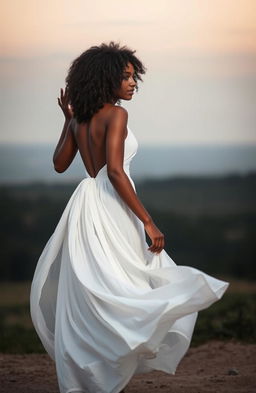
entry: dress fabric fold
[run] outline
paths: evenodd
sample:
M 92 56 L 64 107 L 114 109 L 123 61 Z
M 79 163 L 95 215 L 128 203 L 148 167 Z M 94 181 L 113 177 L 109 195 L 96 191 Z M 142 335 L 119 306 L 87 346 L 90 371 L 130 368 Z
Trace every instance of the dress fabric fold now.
M 60 393 L 119 393 L 127 384 L 134 374 L 158 370 L 174 374 L 179 363 L 189 347 L 197 317 L 199 311 L 206 308 L 222 297 L 229 283 L 215 278 L 195 268 L 177 265 L 164 249 L 159 255 L 149 252 L 143 224 L 123 201 L 109 180 L 105 164 L 94 179 L 88 175 L 81 181 L 73 193 L 54 232 L 48 241 L 38 261 L 31 286 L 30 299 L 30 307 L 33 324 L 44 347 L 55 363 Z M 136 193 L 135 185 L 130 175 L 130 164 L 138 149 L 137 139 L 129 127 L 125 143 L 123 167 Z

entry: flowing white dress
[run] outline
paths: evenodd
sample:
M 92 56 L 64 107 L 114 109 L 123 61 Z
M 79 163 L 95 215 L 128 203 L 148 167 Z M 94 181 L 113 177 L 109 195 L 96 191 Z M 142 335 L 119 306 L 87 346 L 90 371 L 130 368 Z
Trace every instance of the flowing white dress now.
M 229 284 L 188 266 L 177 266 L 164 249 L 159 255 L 149 252 L 143 224 L 123 201 L 109 180 L 105 164 L 95 178 L 88 176 L 82 180 L 72 195 L 53 234 L 46 245 L 37 264 L 32 283 L 30 298 L 31 315 L 34 326 L 47 352 L 55 362 L 60 393 L 118 393 L 124 388 L 134 374 L 158 370 L 174 374 L 177 366 L 189 347 L 198 311 L 207 307 L 222 297 Z M 138 148 L 138 142 L 129 127 L 124 152 L 124 169 L 135 189 L 129 170 L 130 163 Z

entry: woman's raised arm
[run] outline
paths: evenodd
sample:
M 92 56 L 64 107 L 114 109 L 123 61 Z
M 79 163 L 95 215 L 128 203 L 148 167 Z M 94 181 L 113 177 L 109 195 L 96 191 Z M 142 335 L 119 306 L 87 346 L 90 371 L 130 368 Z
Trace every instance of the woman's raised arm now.
M 76 154 L 78 149 L 73 133 L 72 129 L 73 117 L 73 113 L 71 108 L 69 104 L 67 90 L 66 88 L 64 93 L 62 88 L 58 99 L 58 103 L 62 110 L 65 117 L 65 120 L 62 132 L 54 152 L 53 157 L 53 161 L 55 170 L 60 173 L 64 172 L 70 165 L 74 158 Z

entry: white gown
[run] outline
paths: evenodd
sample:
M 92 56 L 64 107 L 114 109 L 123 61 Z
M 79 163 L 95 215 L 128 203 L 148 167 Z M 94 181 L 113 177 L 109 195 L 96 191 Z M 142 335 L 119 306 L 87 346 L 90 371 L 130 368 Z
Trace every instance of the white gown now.
M 82 180 L 72 195 L 53 234 L 46 245 L 38 261 L 31 287 L 30 302 L 32 320 L 35 328 L 46 350 L 55 363 L 60 393 L 119 393 L 135 374 L 158 370 L 174 374 L 177 366 L 189 347 L 198 311 L 207 307 L 222 297 L 229 283 L 214 278 L 192 267 L 177 266 L 164 249 L 159 255 L 149 252 L 143 224 L 123 201 L 109 180 L 105 164 L 95 178 L 88 176 Z M 138 142 L 129 127 L 124 152 L 124 169 L 135 189 L 129 170 L 130 163 L 138 148 Z

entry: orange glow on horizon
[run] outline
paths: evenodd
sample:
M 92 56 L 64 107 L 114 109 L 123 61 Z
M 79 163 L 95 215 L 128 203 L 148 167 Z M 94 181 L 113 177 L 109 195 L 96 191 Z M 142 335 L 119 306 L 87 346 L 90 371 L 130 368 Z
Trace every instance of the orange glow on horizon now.
M 157 2 L 151 1 L 150 8 L 146 0 L 137 1 L 131 0 L 128 4 L 120 3 L 115 0 L 110 0 L 107 6 L 102 6 L 102 2 L 97 0 L 91 4 L 81 1 L 75 1 L 71 4 L 62 0 L 49 1 L 29 0 L 20 1 L 16 0 L 11 2 L 4 0 L 2 6 L 1 47 L 1 55 L 22 57 L 63 52 L 74 53 L 91 45 L 113 39 L 142 50 L 146 53 L 154 51 L 187 52 L 214 52 L 218 53 L 231 52 L 247 52 L 256 53 L 256 2 L 252 0 L 235 1 L 229 0 L 216 0 L 212 2 L 207 2 L 203 0 L 188 0 L 184 8 L 184 2 L 161 0 Z

